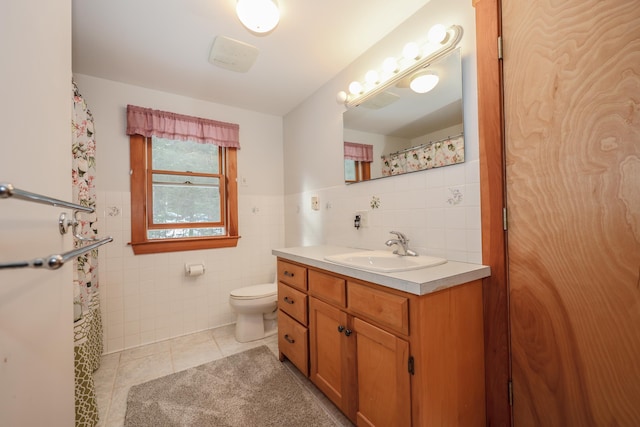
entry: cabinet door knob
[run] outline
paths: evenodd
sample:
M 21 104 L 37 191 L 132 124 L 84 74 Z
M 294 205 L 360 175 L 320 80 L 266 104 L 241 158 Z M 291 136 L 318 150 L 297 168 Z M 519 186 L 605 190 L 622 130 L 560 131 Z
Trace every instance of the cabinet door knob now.
M 295 301 L 290 299 L 289 298 L 285 296 L 283 299 L 284 301 L 285 302 L 289 304 L 294 304 Z
M 345 327 L 341 325 L 339 325 L 337 329 L 339 333 L 342 333 L 345 329 Z
M 288 334 L 285 334 L 284 337 L 284 339 L 288 342 L 292 344 L 295 343 L 295 340 L 291 338 L 290 338 Z
M 351 335 L 352 334 L 352 330 L 348 329 L 347 328 L 344 332 L 347 337 Z

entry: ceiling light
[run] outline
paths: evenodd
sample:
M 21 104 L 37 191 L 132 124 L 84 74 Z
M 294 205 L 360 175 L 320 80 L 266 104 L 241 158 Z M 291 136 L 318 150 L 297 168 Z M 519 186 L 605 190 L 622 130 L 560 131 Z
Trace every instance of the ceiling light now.
M 257 33 L 266 33 L 274 29 L 278 24 L 280 15 L 278 7 L 275 0 L 237 0 L 236 12 L 239 19 L 244 26 L 251 31 Z
M 438 84 L 439 80 L 438 75 L 432 72 L 423 72 L 417 74 L 412 78 L 410 83 L 410 87 L 414 92 L 422 94 L 430 91 Z

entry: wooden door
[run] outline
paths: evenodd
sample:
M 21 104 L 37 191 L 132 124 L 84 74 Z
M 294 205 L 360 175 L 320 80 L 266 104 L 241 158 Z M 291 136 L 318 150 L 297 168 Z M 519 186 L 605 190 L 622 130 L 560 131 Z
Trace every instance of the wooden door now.
M 355 317 L 354 322 L 354 330 L 356 339 L 357 389 L 357 426 L 411 426 L 410 375 L 407 368 L 409 353 L 409 343 L 385 331 Z
M 504 81 L 509 278 L 514 422 L 516 426 L 585 426 L 640 425 L 640 8 L 637 0 L 594 0 L 536 1 L 514 0 L 503 2 Z
M 310 370 L 310 379 L 328 398 L 346 414 L 350 416 L 351 407 L 349 398 L 353 395 L 350 389 L 351 385 L 349 380 L 351 376 L 348 368 L 350 347 L 348 342 L 354 340 L 344 334 L 344 331 L 348 329 L 348 319 L 346 313 L 311 296 L 309 300 Z

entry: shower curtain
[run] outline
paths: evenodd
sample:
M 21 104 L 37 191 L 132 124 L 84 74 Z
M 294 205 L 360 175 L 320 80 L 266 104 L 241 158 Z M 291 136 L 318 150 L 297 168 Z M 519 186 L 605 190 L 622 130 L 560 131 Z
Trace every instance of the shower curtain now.
M 74 296 L 73 305 L 81 307 L 81 315 L 74 320 L 75 358 L 75 377 L 76 427 L 81 426 L 94 427 L 98 421 L 98 412 L 92 373 L 98 368 L 103 350 L 102 325 L 100 310 L 98 287 L 98 250 L 96 249 L 77 258 L 74 262 L 73 276 Z M 81 205 L 96 208 L 95 170 L 95 146 L 93 117 L 78 89 L 76 83 L 72 80 L 73 94 L 72 135 L 72 173 L 73 201 Z M 77 214 L 78 225 L 75 233 L 85 238 L 97 237 L 97 213 L 90 214 L 82 213 Z
M 381 156 L 382 162 L 382 176 L 388 176 L 449 165 L 464 162 L 464 136 L 460 136 L 418 146 L 403 150 L 399 152 Z

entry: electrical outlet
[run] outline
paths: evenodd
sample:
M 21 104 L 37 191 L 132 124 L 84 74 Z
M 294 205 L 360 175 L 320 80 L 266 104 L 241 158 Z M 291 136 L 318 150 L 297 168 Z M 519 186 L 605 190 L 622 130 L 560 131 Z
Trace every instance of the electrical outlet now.
M 311 206 L 312 210 L 319 210 L 319 200 L 318 196 L 312 196 L 311 201 Z
M 367 228 L 368 226 L 368 211 L 358 211 L 354 214 L 360 217 L 360 227 L 363 228 Z

